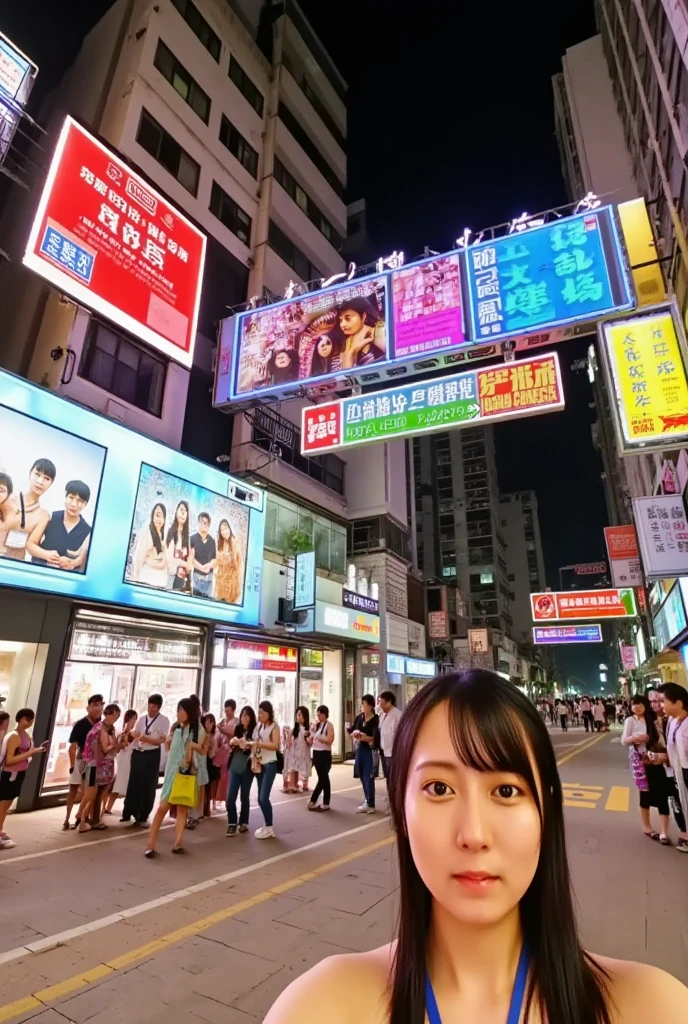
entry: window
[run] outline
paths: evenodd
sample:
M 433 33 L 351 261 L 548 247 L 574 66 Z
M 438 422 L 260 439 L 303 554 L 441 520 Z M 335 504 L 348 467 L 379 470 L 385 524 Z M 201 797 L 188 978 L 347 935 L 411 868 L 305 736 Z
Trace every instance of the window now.
M 277 157 L 274 162 L 274 178 L 315 225 L 318 229 L 336 249 L 340 249 L 342 245 L 342 238 L 329 221 L 321 212 L 315 202 L 311 199 Z
M 216 217 L 246 245 L 250 245 L 252 220 L 241 208 L 217 183 L 213 182 L 209 209 Z
M 295 272 L 304 282 L 321 278 L 322 274 L 308 258 L 271 219 L 269 225 L 268 244 Z
M 197 196 L 200 166 L 179 144 L 144 108 L 142 112 L 137 134 L 136 141 L 193 195 Z
M 172 0 L 173 5 L 179 12 L 194 33 L 215 60 L 219 62 L 221 47 L 220 39 L 190 0 Z
M 264 107 L 264 97 L 241 67 L 233 56 L 231 55 L 229 69 L 229 77 L 258 114 L 262 119 Z
M 179 62 L 162 40 L 159 40 L 155 58 L 154 65 L 173 87 L 181 97 L 201 119 L 204 123 L 208 124 L 210 109 L 210 99 L 188 72 Z
M 298 120 L 284 103 L 280 101 L 277 115 L 337 195 L 342 199 L 344 194 L 344 186 L 308 134 L 302 127 Z
M 258 168 L 258 152 L 250 146 L 241 134 L 223 114 L 222 114 L 219 137 L 220 141 L 236 158 L 253 178 L 257 178 Z
M 300 429 L 271 410 L 264 408 L 257 412 L 252 434 L 252 443 L 269 452 L 277 441 L 281 450 L 281 460 L 340 494 L 344 494 L 344 475 L 345 463 L 337 456 L 331 453 L 313 457 L 308 457 L 301 455 Z M 340 544 L 341 538 L 336 542 Z
M 166 370 L 165 361 L 153 355 L 107 326 L 92 318 L 90 322 L 78 372 L 79 376 L 124 401 L 157 417 L 161 416 Z

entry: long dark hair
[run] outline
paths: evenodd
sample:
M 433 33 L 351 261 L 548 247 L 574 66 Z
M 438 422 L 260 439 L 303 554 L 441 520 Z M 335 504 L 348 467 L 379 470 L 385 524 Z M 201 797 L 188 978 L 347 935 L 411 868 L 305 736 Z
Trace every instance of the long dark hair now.
M 642 705 L 644 709 L 644 715 L 648 738 L 648 747 L 653 748 L 657 746 L 659 742 L 659 734 L 657 724 L 657 717 L 651 706 L 647 697 L 641 694 L 635 694 L 631 699 L 631 705 Z
M 331 333 L 324 333 L 318 336 L 315 349 L 313 352 L 311 366 L 311 376 L 321 376 L 330 373 L 333 359 L 341 354 L 344 339 L 340 331 L 340 337 L 336 336 L 333 329 Z M 318 351 L 318 347 L 322 339 L 327 339 L 331 345 L 331 354 L 327 357 L 321 355 Z
M 296 719 L 296 715 L 301 711 L 304 721 L 304 730 L 307 735 L 310 729 L 310 721 L 308 708 L 304 706 L 298 706 L 296 710 L 295 720 L 292 732 L 293 737 L 296 738 L 299 734 L 300 728 L 300 724 Z
M 187 724 L 194 739 L 197 743 L 199 730 L 199 703 L 189 698 L 183 698 L 178 703 L 177 710 L 181 709 L 186 712 L 188 720 Z
M 530 951 L 532 969 L 526 1000 L 526 1021 L 533 1003 L 538 1003 L 542 1018 L 560 1024 L 610 1024 L 606 972 L 585 953 L 579 942 L 565 842 L 562 790 L 551 740 L 539 713 L 515 686 L 489 671 L 475 670 L 438 676 L 416 694 L 399 722 L 389 784 L 389 796 L 397 840 L 400 881 L 400 903 L 398 941 L 394 962 L 390 1002 L 390 1024 L 424 1024 L 428 934 L 430 930 L 432 898 L 415 865 L 406 828 L 405 797 L 409 768 L 419 729 L 429 713 L 439 705 L 448 704 L 449 724 L 454 749 L 463 764 L 478 771 L 504 771 L 522 776 L 535 799 L 541 823 L 541 845 L 538 865 L 533 879 L 519 906 L 524 939 Z
M 259 710 L 263 710 L 268 714 L 269 720 L 270 725 L 274 724 L 274 711 L 272 703 L 268 700 L 264 700 L 259 703 Z
M 178 512 L 180 507 L 184 506 L 186 510 L 187 516 L 186 520 L 181 529 L 182 539 L 181 547 L 187 551 L 189 548 L 189 522 L 190 514 L 188 502 L 184 500 L 180 500 L 176 508 L 173 521 L 167 533 L 166 540 L 167 546 L 172 542 L 176 543 L 178 528 Z
M 231 552 L 233 544 L 231 543 L 235 540 L 235 535 L 230 523 L 225 517 L 220 522 L 218 527 L 217 544 L 217 550 L 218 552 L 226 550 Z M 223 523 L 227 525 L 230 535 L 229 539 L 222 536 L 222 527 Z
M 149 529 L 153 544 L 157 553 L 161 554 L 163 550 L 163 544 L 160 536 L 154 523 L 154 517 L 156 509 L 159 508 L 162 510 L 164 519 L 166 520 L 166 508 L 164 504 L 160 502 L 156 502 L 152 509 L 150 518 Z M 163 532 L 164 530 L 164 522 L 163 524 Z
M 257 722 L 255 710 L 250 706 L 247 705 L 242 708 L 239 714 L 239 720 L 234 733 L 234 737 L 239 739 L 246 735 L 246 736 L 251 737 L 255 730 Z M 244 714 L 248 714 L 250 721 L 248 729 L 244 729 L 241 719 Z

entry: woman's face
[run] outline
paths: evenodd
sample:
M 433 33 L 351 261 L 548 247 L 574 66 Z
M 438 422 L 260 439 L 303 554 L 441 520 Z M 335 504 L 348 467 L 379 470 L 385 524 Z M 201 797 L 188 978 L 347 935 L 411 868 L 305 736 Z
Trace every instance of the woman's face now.
M 242 712 L 241 717 L 241 723 L 244 729 L 249 729 L 251 722 L 251 716 L 246 712 Z
M 321 723 L 327 721 L 327 716 L 325 713 L 318 711 L 317 713 L 318 721 Z
M 304 725 L 304 718 L 303 714 L 301 710 L 298 710 L 296 714 L 296 722 L 300 724 L 300 725 Z
M 188 518 L 188 512 L 185 505 L 179 504 L 177 511 L 177 522 L 181 525 L 185 524 Z
M 165 522 L 165 517 L 162 509 L 159 505 L 155 507 L 153 515 L 153 521 L 156 528 L 159 532 L 163 529 Z
M 130 731 L 135 728 L 137 721 L 138 715 L 133 715 L 126 724 L 125 728 Z
M 223 539 L 229 540 L 231 536 L 231 531 L 228 524 L 225 522 L 223 522 L 220 527 L 220 534 Z
M 288 353 L 285 350 L 278 352 L 275 358 L 275 364 L 276 368 L 281 369 L 287 369 L 290 365 L 290 358 Z
M 216 721 L 213 715 L 208 715 L 206 719 L 206 723 L 205 725 L 206 731 L 213 730 L 216 726 Z
M 326 359 L 330 357 L 332 353 L 332 344 L 331 339 L 327 336 L 322 336 L 317 343 L 317 352 L 321 357 Z
M 644 716 L 645 710 L 644 706 L 641 704 L 632 703 L 632 710 L 633 714 L 639 717 Z
M 183 726 L 188 723 L 188 715 L 184 708 L 179 707 L 177 711 L 177 722 Z
M 339 325 L 342 332 L 345 336 L 351 336 L 357 334 L 362 328 L 364 324 L 364 319 L 358 312 L 352 309 L 344 309 L 339 316 Z
M 104 716 L 104 719 L 107 724 L 111 726 L 115 724 L 118 720 L 120 716 L 120 712 L 119 710 Z
M 258 714 L 258 719 L 261 724 L 267 724 L 269 720 L 268 712 L 263 709 L 259 709 Z
M 448 707 L 445 703 L 428 714 L 420 729 L 411 759 L 405 795 L 405 809 L 408 837 L 415 864 L 423 881 L 442 910 L 463 924 L 486 925 L 500 921 L 516 907 L 533 880 L 540 856 L 541 829 L 537 806 L 523 778 L 507 772 L 479 772 L 465 766 L 456 756 L 449 730 Z
M 361 706 L 361 710 L 363 714 L 367 715 L 372 713 L 373 709 L 366 701 L 362 701 Z

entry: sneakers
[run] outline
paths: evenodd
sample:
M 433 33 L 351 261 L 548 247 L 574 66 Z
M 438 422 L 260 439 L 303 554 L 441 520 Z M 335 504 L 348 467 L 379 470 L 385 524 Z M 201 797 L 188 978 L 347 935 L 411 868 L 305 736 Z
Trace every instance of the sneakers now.
M 676 848 L 678 852 L 684 853 L 688 853 L 688 840 L 683 839 L 679 839 Z
M 254 833 L 254 837 L 259 840 L 262 840 L 275 837 L 275 832 L 273 826 L 264 826 L 257 829 Z
M 368 814 L 375 814 L 376 812 L 376 808 L 374 807 L 366 807 L 365 809 L 365 813 Z
M 237 834 L 237 825 L 233 825 L 229 824 L 227 830 L 226 835 L 227 837 L 234 836 Z
M 250 830 L 248 824 L 240 824 L 238 829 L 239 833 L 246 833 Z
M 369 810 L 368 806 L 366 802 L 364 802 L 356 808 L 356 813 L 360 814 L 365 813 Z
M 16 844 L 8 837 L 0 838 L 0 849 L 10 849 L 15 848 Z
M 320 810 L 319 806 L 309 801 L 307 805 L 307 807 L 308 811 L 315 812 Z

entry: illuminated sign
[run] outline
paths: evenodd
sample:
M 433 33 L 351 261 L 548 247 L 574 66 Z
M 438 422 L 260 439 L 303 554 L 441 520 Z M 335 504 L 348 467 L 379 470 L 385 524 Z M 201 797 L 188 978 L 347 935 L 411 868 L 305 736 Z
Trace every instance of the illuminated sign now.
M 295 557 L 294 597 L 293 610 L 300 610 L 311 608 L 315 605 L 316 582 L 316 566 L 315 551 L 299 552 Z
M 683 498 L 679 495 L 659 495 L 652 497 L 633 498 L 633 505 L 644 569 L 647 580 L 663 579 L 688 574 L 688 523 Z
M 600 343 L 605 371 L 616 399 L 612 404 L 619 451 L 621 455 L 678 447 L 688 441 L 688 380 L 686 365 L 688 350 L 677 310 L 672 303 L 627 319 L 603 322 L 599 327 Z
M 599 624 L 583 626 L 561 626 L 533 627 L 533 642 L 538 645 L 557 644 L 602 643 L 602 630 Z
M 83 306 L 96 311 L 172 359 L 190 368 L 192 362 L 204 264 L 206 238 L 193 224 L 116 155 L 69 117 L 65 119 L 28 241 L 23 263 Z
M 458 253 L 451 253 L 410 265 L 396 271 L 391 275 L 392 305 L 394 328 L 394 359 L 419 353 L 434 352 L 459 345 L 465 340 L 462 313 L 460 259 Z
M 605 527 L 604 531 L 606 544 L 610 563 L 612 583 L 615 587 L 628 586 L 637 586 L 642 587 L 644 583 L 639 554 L 636 531 L 634 525 L 624 525 L 620 526 Z
M 20 117 L 19 111 L 26 106 L 38 69 L 7 37 L 0 33 L 0 164 L 2 163 L 12 142 Z
M 24 380 L 0 371 L 0 577 L 3 586 L 29 589 L 68 597 L 229 624 L 256 625 L 260 622 L 260 595 L 265 514 L 264 491 L 245 491 L 241 481 Z
M 296 648 L 241 641 L 235 641 L 229 640 L 227 644 L 227 656 L 226 667 L 231 668 L 271 672 L 296 672 L 297 666 L 297 652 Z
M 653 618 L 653 627 L 659 652 L 667 646 L 686 629 L 687 623 L 681 588 L 677 582 L 673 587 L 666 598 L 659 611 Z
M 612 208 L 605 207 L 468 247 L 466 254 L 472 325 L 472 339 L 475 343 L 521 336 L 548 328 L 579 322 L 593 321 L 603 314 L 632 306 L 633 296 L 624 267 L 621 247 Z
M 601 590 L 568 592 L 554 592 L 534 593 L 530 595 L 533 621 L 538 622 L 553 620 L 575 620 L 597 618 L 612 618 L 635 617 L 637 613 L 633 588 Z
M 434 677 L 436 673 L 436 663 L 433 661 L 409 657 L 392 653 L 387 653 L 387 672 L 393 674 L 403 674 L 411 676 Z
M 365 612 L 375 615 L 379 615 L 379 602 L 378 600 L 348 589 L 344 588 L 342 592 L 342 604 L 346 607 Z
M 465 424 L 473 425 L 564 408 L 564 397 L 557 354 L 549 354 L 501 366 L 472 371 L 304 408 L 302 412 L 302 453 L 307 454 L 427 432 Z
M 315 614 L 310 613 L 310 621 L 301 631 L 313 631 L 347 638 L 362 642 L 377 644 L 380 640 L 380 616 L 373 615 L 321 601 L 316 601 Z
M 637 666 L 637 654 L 635 646 L 632 644 L 626 644 L 620 643 L 620 655 L 623 668 L 627 671 L 633 671 Z
M 606 563 L 602 562 L 598 562 L 596 563 L 583 563 L 575 564 L 573 567 L 574 572 L 578 575 L 601 575 L 606 573 L 607 569 Z

